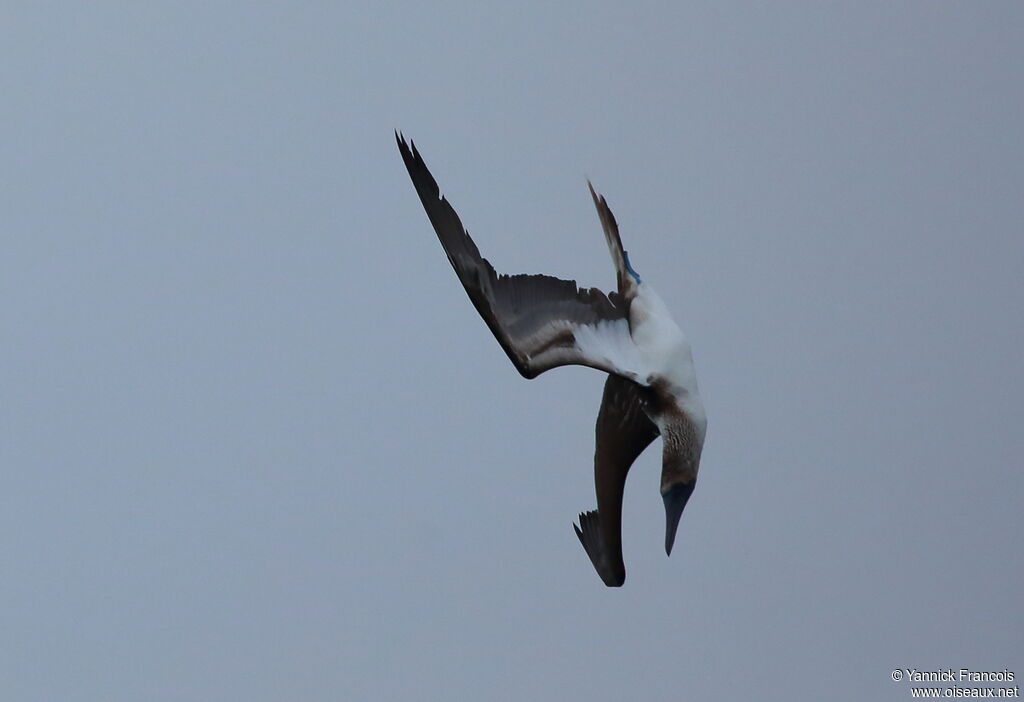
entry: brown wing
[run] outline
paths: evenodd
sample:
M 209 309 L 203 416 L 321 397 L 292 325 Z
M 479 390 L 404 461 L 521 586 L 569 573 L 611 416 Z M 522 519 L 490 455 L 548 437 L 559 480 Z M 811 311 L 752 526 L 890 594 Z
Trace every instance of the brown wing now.
M 614 375 L 608 375 L 596 425 L 595 480 L 598 510 L 580 514 L 580 527 L 573 527 L 602 580 L 609 586 L 622 586 L 625 577 L 621 540 L 621 518 L 624 484 L 631 465 L 640 454 L 659 434 L 657 427 L 647 416 L 645 409 L 650 391 L 627 379 Z
M 584 355 L 574 342 L 573 329 L 581 325 L 596 325 L 599 321 L 628 320 L 628 303 L 617 293 L 606 294 L 596 288 L 580 289 L 575 282 L 544 275 L 499 275 L 481 254 L 449 202 L 440 195 L 439 188 L 413 143 L 396 133 L 396 139 L 405 164 L 430 221 L 455 271 L 474 305 L 518 371 L 526 378 L 532 378 L 554 367 L 573 364 L 587 366 L 613 373 L 619 371 L 606 358 Z

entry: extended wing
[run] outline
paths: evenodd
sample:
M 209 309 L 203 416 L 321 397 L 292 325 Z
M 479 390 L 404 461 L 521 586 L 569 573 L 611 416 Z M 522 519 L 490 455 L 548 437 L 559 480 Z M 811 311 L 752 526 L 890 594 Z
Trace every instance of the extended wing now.
M 518 371 L 526 378 L 533 378 L 551 368 L 572 364 L 586 366 L 631 378 L 637 377 L 630 361 L 632 346 L 628 323 L 628 300 L 615 291 L 609 295 L 595 288 L 580 289 L 576 283 L 545 275 L 499 275 L 481 254 L 449 202 L 440 195 L 439 187 L 413 143 L 396 133 L 396 139 L 405 164 L 430 221 L 455 271 L 474 305 Z
M 659 430 L 646 414 L 650 390 L 624 378 L 610 375 L 606 382 L 596 426 L 595 481 L 598 509 L 579 514 L 580 525 L 573 528 L 602 580 L 610 587 L 621 586 L 625 579 L 621 537 L 621 518 L 624 486 L 629 469 L 635 460 L 659 434 Z

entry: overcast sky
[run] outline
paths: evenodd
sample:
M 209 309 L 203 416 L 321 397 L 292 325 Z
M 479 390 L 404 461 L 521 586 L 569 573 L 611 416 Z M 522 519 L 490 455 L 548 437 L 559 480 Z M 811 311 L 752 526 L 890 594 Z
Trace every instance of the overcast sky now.
M 1017 2 L 703 3 L 265 3 L 6 3 L 0 14 L 0 696 L 7 700 L 680 700 L 909 699 L 909 683 L 891 681 L 893 668 L 1004 670 L 1024 676 L 1022 461 L 1024 450 L 1024 6 Z M 394 144 L 394 128 L 413 139 L 485 255 L 503 272 L 545 272 L 609 289 L 615 278 L 584 179 L 609 197 L 635 268 L 667 300 L 691 340 L 710 424 L 697 489 L 685 512 L 672 558 L 665 559 L 658 442 L 632 468 L 624 511 L 625 587 L 604 588 L 570 527 L 577 512 L 593 508 L 593 428 L 604 377 L 586 368 L 560 369 L 528 383 L 519 377 L 466 298 L 423 213 Z

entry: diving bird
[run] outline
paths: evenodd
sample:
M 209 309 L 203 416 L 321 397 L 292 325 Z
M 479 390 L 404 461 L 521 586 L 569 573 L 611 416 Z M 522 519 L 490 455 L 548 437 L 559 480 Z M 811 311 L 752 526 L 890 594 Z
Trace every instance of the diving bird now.
M 626 578 L 620 537 L 624 481 L 633 462 L 659 434 L 663 439 L 662 470 L 660 489 L 666 513 L 665 551 L 670 555 L 681 515 L 695 487 L 707 422 L 698 390 L 690 345 L 661 299 L 632 267 L 607 201 L 587 181 L 616 271 L 617 289 L 607 294 L 595 288 L 580 289 L 575 282 L 544 275 L 499 275 L 481 254 L 450 203 L 443 196 L 415 146 L 396 131 L 397 144 L 416 191 L 453 268 L 474 305 L 519 373 L 528 380 L 561 365 L 582 365 L 608 373 L 596 424 L 596 444 L 594 464 L 597 510 L 581 513 L 574 531 L 606 586 L 621 586 Z

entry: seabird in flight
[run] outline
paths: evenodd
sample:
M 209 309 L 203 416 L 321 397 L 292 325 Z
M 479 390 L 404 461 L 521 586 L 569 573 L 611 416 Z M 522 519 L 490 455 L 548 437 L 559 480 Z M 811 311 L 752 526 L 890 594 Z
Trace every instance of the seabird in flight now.
M 607 294 L 595 288 L 579 289 L 575 282 L 544 275 L 499 275 L 481 254 L 424 163 L 414 144 L 395 132 L 398 146 L 418 195 L 448 257 L 470 299 L 520 374 L 529 380 L 559 365 L 582 365 L 608 373 L 596 426 L 595 475 L 597 510 L 580 513 L 576 534 L 606 586 L 621 586 L 625 579 L 621 539 L 621 513 L 625 479 L 633 461 L 660 434 L 663 439 L 661 491 L 666 512 L 665 551 L 670 555 L 681 514 L 694 489 L 706 430 L 706 417 L 698 391 L 690 346 L 662 300 L 632 267 L 622 244 L 615 219 L 605 200 L 588 184 L 616 271 L 617 290 Z

